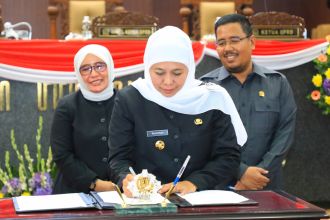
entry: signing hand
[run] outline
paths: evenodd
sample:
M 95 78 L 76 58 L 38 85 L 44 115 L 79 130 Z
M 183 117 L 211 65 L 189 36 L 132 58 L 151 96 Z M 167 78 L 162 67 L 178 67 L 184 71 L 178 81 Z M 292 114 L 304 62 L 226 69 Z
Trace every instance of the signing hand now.
M 127 188 L 130 181 L 132 181 L 134 178 L 135 177 L 131 174 L 127 174 L 125 178 L 122 183 L 123 187 L 124 194 L 128 197 L 133 197 L 133 195 L 131 191 Z
M 194 192 L 198 189 L 197 188 L 194 184 L 189 181 L 179 181 L 173 190 L 172 193 L 180 193 L 182 195 L 187 194 L 193 192 Z M 168 191 L 171 187 L 173 183 L 167 183 L 169 184 L 164 184 L 160 190 L 159 189 L 159 193 L 163 194 L 164 193 L 168 192 Z
M 264 188 L 269 182 L 270 181 L 268 177 L 264 176 L 269 173 L 268 172 L 268 171 L 262 168 L 258 167 L 251 167 L 253 166 L 247 168 L 247 169 L 241 178 L 240 181 L 245 187 L 245 189 L 254 190 L 259 190 Z

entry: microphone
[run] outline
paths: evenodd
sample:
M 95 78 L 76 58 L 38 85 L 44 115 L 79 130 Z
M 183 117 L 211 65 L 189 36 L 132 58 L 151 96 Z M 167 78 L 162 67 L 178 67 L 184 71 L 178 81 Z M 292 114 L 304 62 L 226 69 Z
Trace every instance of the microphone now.
M 11 22 L 5 22 L 4 25 L 4 30 L 1 35 L 5 35 L 5 38 L 10 39 L 17 39 L 15 40 L 22 39 L 29 39 L 29 41 L 32 37 L 32 29 L 31 25 L 27 22 L 21 22 L 14 24 L 9 23 Z M 28 31 L 24 30 L 14 30 L 14 28 L 21 27 L 21 26 L 26 27 L 27 27 Z

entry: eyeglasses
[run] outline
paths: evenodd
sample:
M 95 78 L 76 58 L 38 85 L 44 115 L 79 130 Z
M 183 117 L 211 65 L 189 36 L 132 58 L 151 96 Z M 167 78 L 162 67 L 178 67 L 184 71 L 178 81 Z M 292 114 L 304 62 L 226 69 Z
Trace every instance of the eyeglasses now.
M 222 48 L 226 46 L 228 42 L 229 45 L 238 45 L 241 41 L 250 37 L 252 35 L 248 35 L 248 36 L 240 38 L 239 36 L 234 36 L 229 38 L 229 40 L 225 40 L 223 39 L 216 41 L 216 44 L 217 46 Z
M 107 67 L 106 63 L 102 62 L 97 62 L 93 65 L 85 65 L 80 67 L 79 71 L 82 76 L 86 76 L 91 74 L 93 70 L 97 72 L 98 73 L 104 72 L 107 68 Z

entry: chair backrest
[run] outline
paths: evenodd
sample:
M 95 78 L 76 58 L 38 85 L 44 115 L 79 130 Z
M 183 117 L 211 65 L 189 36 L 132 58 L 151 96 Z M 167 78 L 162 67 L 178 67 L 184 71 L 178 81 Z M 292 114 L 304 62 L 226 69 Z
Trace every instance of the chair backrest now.
M 243 14 L 246 12 L 253 12 L 252 5 L 254 0 L 180 0 L 181 2 L 180 14 L 182 17 L 182 28 L 192 39 L 196 40 L 200 40 L 203 35 L 214 34 L 214 23 L 216 18 L 224 15 L 237 12 Z M 244 5 L 244 11 L 242 9 Z
M 230 1 L 232 2 L 200 2 L 199 10 L 200 10 L 200 33 L 201 37 L 205 36 L 203 35 L 214 34 L 214 23 L 217 17 L 219 17 L 223 16 L 227 14 L 230 14 L 235 12 L 235 2 Z
M 77 33 L 81 33 L 82 21 L 84 16 L 89 16 L 91 20 L 92 19 L 97 16 L 104 15 L 106 12 L 106 4 L 104 0 L 69 0 L 68 11 L 69 32 Z
M 82 20 L 84 16 L 88 16 L 92 19 L 94 17 L 106 14 L 106 13 L 118 8 L 122 8 L 122 0 L 49 0 L 48 13 L 50 20 L 50 38 L 64 38 L 70 32 L 81 33 Z M 57 21 L 59 17 L 60 30 L 60 34 L 58 34 Z
M 312 29 L 311 38 L 314 39 L 321 39 L 321 38 L 325 39 L 326 37 L 326 36 L 330 35 L 330 24 L 318 24 L 320 25 L 316 25 L 318 26 Z

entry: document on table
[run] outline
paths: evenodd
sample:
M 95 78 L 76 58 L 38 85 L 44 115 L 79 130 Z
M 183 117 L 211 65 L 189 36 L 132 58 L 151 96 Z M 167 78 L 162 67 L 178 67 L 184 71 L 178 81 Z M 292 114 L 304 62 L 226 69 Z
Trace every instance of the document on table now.
M 89 197 L 89 195 L 82 193 L 69 193 L 67 194 L 48 195 L 34 196 L 21 196 L 13 198 L 14 205 L 17 212 L 26 212 L 39 211 L 58 210 L 73 209 L 90 208 L 94 208 L 93 201 Z
M 129 205 L 144 205 L 159 204 L 163 202 L 164 201 L 164 197 L 157 193 L 157 194 L 151 196 L 150 200 L 143 200 L 136 198 L 131 198 L 127 197 L 123 194 L 122 194 L 126 204 Z M 105 203 L 109 203 L 122 204 L 123 202 L 119 195 L 116 191 L 109 191 L 105 192 L 98 192 L 97 194 L 100 199 Z
M 93 192 L 93 190 L 90 194 L 80 193 L 57 194 L 55 195 L 31 196 L 23 196 L 13 197 L 14 206 L 17 213 L 28 212 L 48 211 L 53 210 L 80 209 L 92 208 L 103 209 L 115 209 L 122 206 L 123 202 L 117 191 L 97 192 Z M 155 194 L 154 196 L 151 196 L 150 200 L 143 200 L 135 198 L 129 198 L 122 194 L 126 204 L 131 206 L 140 205 L 159 205 L 164 201 L 164 197 L 159 194 Z M 166 200 L 167 204 L 171 201 Z
M 191 204 L 192 206 L 197 205 L 214 205 L 235 204 L 239 204 L 248 201 L 249 199 L 243 196 L 231 191 L 217 190 L 203 190 L 205 191 L 200 191 L 184 195 L 176 194 Z

